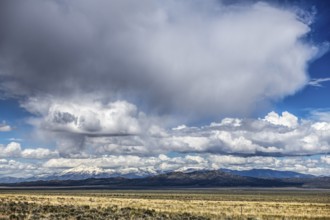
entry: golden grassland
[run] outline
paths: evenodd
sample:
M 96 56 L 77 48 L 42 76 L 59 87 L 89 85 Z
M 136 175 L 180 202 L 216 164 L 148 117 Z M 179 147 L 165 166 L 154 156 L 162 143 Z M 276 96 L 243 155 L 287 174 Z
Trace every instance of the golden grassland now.
M 66 190 L 12 191 L 0 191 L 0 219 L 330 219 L 330 191 L 324 190 L 275 190 L 217 189 L 210 189 L 206 190 L 124 190 L 78 190 Z

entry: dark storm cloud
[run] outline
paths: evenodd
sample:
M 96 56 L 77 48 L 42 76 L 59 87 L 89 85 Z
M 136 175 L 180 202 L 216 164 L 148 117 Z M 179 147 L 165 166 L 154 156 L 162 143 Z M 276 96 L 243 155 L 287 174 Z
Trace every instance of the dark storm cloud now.
M 216 1 L 168 1 L 164 2 L 145 0 L 139 1 L 127 0 L 123 1 L 87 0 L 78 1 L 34 0 L 25 1 L 2 1 L 0 48 L 0 88 L 9 96 L 37 97 L 47 95 L 73 101 L 87 95 L 105 103 L 122 99 L 144 106 L 145 110 L 156 110 L 162 113 L 174 113 L 187 116 L 191 114 L 197 119 L 228 114 L 245 114 L 253 110 L 258 103 L 280 98 L 295 92 L 307 82 L 305 70 L 307 62 L 316 52 L 316 48 L 301 42 L 300 38 L 309 31 L 308 25 L 300 21 L 294 12 L 278 9 L 263 3 L 226 6 Z
M 43 92 L 54 94 L 72 93 L 76 90 L 90 91 L 96 88 L 102 89 L 111 82 L 121 88 L 120 83 L 124 81 L 119 73 L 123 72 L 128 74 L 134 72 L 130 69 L 129 58 L 126 65 L 120 64 L 123 59 L 121 52 L 125 48 L 116 48 L 120 37 L 117 28 L 122 29 L 121 18 L 112 12 L 113 7 L 104 1 L 94 5 L 87 1 L 82 2 L 82 9 L 75 3 L 56 1 L 12 1 L 7 7 L 4 25 L 1 29 L 4 33 L 2 44 L 2 58 L 4 74 L 10 75 L 17 85 L 14 92 L 32 94 Z M 102 8 L 106 8 L 109 14 L 102 13 Z M 120 22 L 112 25 L 112 20 L 117 20 Z

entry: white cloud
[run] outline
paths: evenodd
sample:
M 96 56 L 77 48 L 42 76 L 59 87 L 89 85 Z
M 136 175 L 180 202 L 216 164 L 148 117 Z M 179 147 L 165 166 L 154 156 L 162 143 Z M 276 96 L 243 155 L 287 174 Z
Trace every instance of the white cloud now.
M 322 153 L 326 153 L 330 151 L 330 124 L 327 122 L 323 122 L 303 120 L 299 121 L 297 117 L 287 112 L 283 112 L 281 117 L 276 112 L 271 112 L 262 119 L 225 119 L 220 123 L 211 123 L 210 126 L 204 126 L 200 128 L 193 127 L 193 128 L 186 127 L 182 130 L 171 130 L 169 137 L 165 138 L 159 140 L 159 146 L 163 146 L 167 150 L 185 152 L 208 152 L 234 154 L 261 155 L 265 154 L 272 155 L 305 155 Z
M 321 160 L 322 162 L 330 165 L 330 156 L 321 156 Z
M 22 177 L 27 178 L 25 177 L 30 177 L 44 173 L 45 171 L 40 164 L 34 163 L 22 162 L 15 160 L 12 159 L 8 160 L 4 159 L 0 160 L 0 177 L 3 176 L 18 177 Z
M 44 167 L 53 168 L 67 168 L 81 166 L 90 166 L 90 164 L 94 164 L 92 165 L 95 166 L 107 168 L 115 168 L 131 166 L 137 167 L 140 166 L 147 166 L 149 161 L 144 159 L 137 156 L 132 156 L 128 155 L 130 156 L 112 156 L 97 158 L 86 158 L 82 159 L 80 158 L 76 159 L 72 158 L 65 158 L 51 159 L 44 164 Z M 153 157 L 148 160 L 153 160 Z
M 314 111 L 313 109 L 310 113 L 312 119 L 317 121 L 330 122 L 330 113 L 329 109 L 315 109 Z
M 19 157 L 21 153 L 21 145 L 19 143 L 15 142 L 13 142 L 9 143 L 6 147 L 2 146 L 0 146 L 0 158 L 3 157 L 1 158 L 8 157 Z
M 118 101 L 105 104 L 96 101 L 92 102 L 80 101 L 79 100 L 70 102 L 66 101 L 46 100 L 33 99 L 26 103 L 25 103 L 24 107 L 32 111 L 38 112 L 42 117 L 32 118 L 30 122 L 39 127 L 50 131 L 65 132 L 78 134 L 95 135 L 123 135 L 136 134 L 141 132 L 140 124 L 138 120 L 139 114 L 137 111 L 136 106 L 125 101 Z M 45 104 L 40 108 L 39 106 L 42 101 Z
M 21 152 L 21 156 L 24 158 L 40 159 L 53 158 L 59 157 L 59 153 L 56 151 L 52 151 L 48 149 L 44 148 L 37 148 L 35 149 L 26 149 Z
M 139 112 L 136 106 L 126 101 L 116 101 L 105 104 L 99 101 L 93 101 L 77 98 L 70 101 L 40 98 L 41 99 L 31 99 L 22 105 L 26 108 L 37 115 L 28 119 L 28 122 L 36 128 L 35 132 L 33 136 L 43 141 L 53 140 L 57 145 L 60 153 L 69 154 L 75 154 L 86 148 L 88 144 L 93 145 L 93 139 L 99 140 L 102 145 L 97 151 L 104 152 L 119 149 L 128 153 L 143 153 L 141 148 L 140 143 L 136 144 L 136 140 L 139 141 L 139 136 L 151 136 L 160 137 L 167 135 L 165 129 L 157 125 L 160 120 L 156 118 L 146 116 L 143 112 Z M 113 141 L 103 143 L 106 138 Z M 135 140 L 134 143 L 129 139 Z
M 38 121 L 40 129 L 50 133 L 53 140 L 57 141 L 58 151 L 50 151 L 46 149 L 29 149 L 21 150 L 19 144 L 14 142 L 6 147 L 2 147 L 1 157 L 29 157 L 40 158 L 57 157 L 61 154 L 67 157 L 81 157 L 109 155 L 125 155 L 148 156 L 163 154 L 170 152 L 189 153 L 207 153 L 255 156 L 264 155 L 275 156 L 324 154 L 330 152 L 330 123 L 312 120 L 300 119 L 288 112 L 284 112 L 280 115 L 274 112 L 270 112 L 263 118 L 253 119 L 225 118 L 219 123 L 213 122 L 208 126 L 196 127 L 180 126 L 180 129 L 164 129 L 158 126 L 149 124 L 147 116 L 140 117 L 140 113 L 131 114 L 112 108 L 96 108 L 92 105 L 87 109 L 94 112 L 93 118 L 88 119 L 93 121 L 95 116 L 101 127 L 98 131 L 87 131 L 80 127 L 79 120 L 87 108 L 83 105 L 78 109 L 77 105 L 71 104 L 76 108 L 69 108 L 61 104 L 61 113 L 57 110 L 51 111 L 44 117 L 33 119 Z M 129 121 L 132 121 L 135 127 L 140 129 L 141 133 L 127 136 L 124 131 L 128 131 L 131 126 Z M 127 124 L 116 127 L 117 122 L 125 122 L 124 117 L 128 117 Z M 74 136 L 65 136 L 71 132 Z M 107 115 L 113 111 L 117 113 Z M 71 116 L 66 118 L 65 113 Z M 117 115 L 120 119 L 116 119 Z
M 196 127 L 180 126 L 180 129 L 176 128 L 167 130 L 162 129 L 161 135 L 152 135 L 147 132 L 143 134 L 134 136 L 86 137 L 84 143 L 86 148 L 79 152 L 87 152 L 93 155 L 130 155 L 149 156 L 173 152 L 189 153 L 193 152 L 200 153 L 233 154 L 231 155 L 271 155 L 275 156 L 323 154 L 330 151 L 330 123 L 311 120 L 300 120 L 291 113 L 285 112 L 281 116 L 274 112 L 271 112 L 263 118 L 253 119 L 225 118 L 219 123 L 213 122 L 208 126 Z
M 55 158 L 59 156 L 59 153 L 56 151 L 52 151 L 48 149 L 44 148 L 28 149 L 30 148 L 24 149 L 22 151 L 21 144 L 16 142 L 11 142 L 6 146 L 0 145 L 0 158 L 21 158 L 38 159 Z
M 4 122 L 1 124 L 0 122 L 0 132 L 7 132 L 12 130 L 12 127 Z
M 281 125 L 289 127 L 296 127 L 298 124 L 298 118 L 295 116 L 286 111 L 282 113 L 282 116 L 278 115 L 277 113 L 273 112 L 267 113 L 269 114 L 265 117 L 265 121 L 269 122 L 275 125 Z
M 309 81 L 308 85 L 315 87 L 323 87 L 323 83 L 330 81 L 330 77 L 326 78 L 321 78 L 313 79 Z

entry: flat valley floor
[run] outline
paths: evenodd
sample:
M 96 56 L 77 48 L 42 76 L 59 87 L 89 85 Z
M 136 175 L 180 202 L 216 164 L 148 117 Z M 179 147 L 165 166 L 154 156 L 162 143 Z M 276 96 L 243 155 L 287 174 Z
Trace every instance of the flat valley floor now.
M 31 190 L 0 189 L 0 219 L 161 219 L 239 219 L 330 219 L 330 190 L 275 189 L 227 188 L 214 189 L 142 190 L 81 190 L 73 189 L 69 190 L 57 189 Z

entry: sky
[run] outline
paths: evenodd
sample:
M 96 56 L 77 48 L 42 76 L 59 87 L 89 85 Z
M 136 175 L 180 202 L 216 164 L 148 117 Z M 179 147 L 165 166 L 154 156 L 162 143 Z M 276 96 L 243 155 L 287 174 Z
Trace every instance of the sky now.
M 221 168 L 242 170 L 255 168 L 287 170 L 318 175 L 330 175 L 330 52 L 330 2 L 321 0 L 234 1 L 224 0 L 171 0 L 167 1 L 153 0 L 86 0 L 74 1 L 52 0 L 28 0 L 22 1 L 2 0 L 0 4 L 0 176 L 29 177 L 55 174 L 79 167 L 92 167 L 120 173 L 139 172 L 158 173 L 162 172 Z

